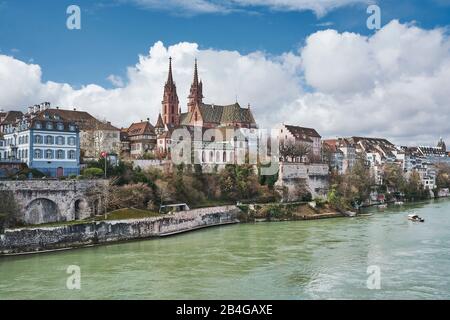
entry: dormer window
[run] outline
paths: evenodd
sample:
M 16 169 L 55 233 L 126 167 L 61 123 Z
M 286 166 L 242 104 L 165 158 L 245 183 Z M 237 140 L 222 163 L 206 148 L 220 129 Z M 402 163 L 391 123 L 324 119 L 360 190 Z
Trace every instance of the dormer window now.
M 50 122 L 49 121 L 46 125 L 46 129 L 51 130 L 53 129 L 53 124 Z
M 74 125 L 70 125 L 69 128 L 70 131 L 75 131 L 75 126 Z
M 42 124 L 40 122 L 36 122 L 35 124 L 35 128 L 38 129 L 42 129 Z
M 64 125 L 62 123 L 58 123 L 57 125 L 57 129 L 60 131 L 63 131 L 64 129 Z

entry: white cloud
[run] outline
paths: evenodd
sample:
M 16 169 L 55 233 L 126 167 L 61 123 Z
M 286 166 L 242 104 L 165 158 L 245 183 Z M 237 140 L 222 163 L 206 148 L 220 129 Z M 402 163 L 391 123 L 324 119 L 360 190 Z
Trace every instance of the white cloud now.
M 366 4 L 373 3 L 375 0 L 188 0 L 122 0 L 134 3 L 141 7 L 155 9 L 170 10 L 178 14 L 186 13 L 186 11 L 191 14 L 218 13 L 225 13 L 237 10 L 242 10 L 247 8 L 264 7 L 274 10 L 281 11 L 312 11 L 318 16 L 322 16 L 330 11 L 340 7 L 357 4 Z
M 10 110 L 45 101 L 64 107 L 77 107 L 101 118 L 106 117 L 117 126 L 124 126 L 148 117 L 154 122 L 160 110 L 164 83 L 167 76 L 169 55 L 173 57 L 173 68 L 182 110 L 186 110 L 186 99 L 192 79 L 194 57 L 198 57 L 200 76 L 204 83 L 205 102 L 220 104 L 234 103 L 236 95 L 242 106 L 251 103 L 256 119 L 262 127 L 269 127 L 276 123 L 283 122 L 314 127 L 325 137 L 340 135 L 370 135 L 390 138 L 397 143 L 432 143 L 439 136 L 450 138 L 450 99 L 448 95 L 448 84 L 450 80 L 450 41 L 443 30 L 424 30 L 412 25 L 403 24 L 393 21 L 371 37 L 350 33 L 339 33 L 333 30 L 316 32 L 307 39 L 305 46 L 296 53 L 287 53 L 273 57 L 259 51 L 244 55 L 236 51 L 216 50 L 211 49 L 201 50 L 193 43 L 180 43 L 166 48 L 160 41 L 151 46 L 148 54 L 139 56 L 139 61 L 128 69 L 126 78 L 109 77 L 120 86 L 110 90 L 93 84 L 77 89 L 68 84 L 42 81 L 42 72 L 40 66 L 26 63 L 5 55 L 0 55 L 0 106 Z
M 119 76 L 111 74 L 107 78 L 108 82 L 109 80 L 113 86 L 118 87 L 124 87 L 124 83 L 123 79 Z

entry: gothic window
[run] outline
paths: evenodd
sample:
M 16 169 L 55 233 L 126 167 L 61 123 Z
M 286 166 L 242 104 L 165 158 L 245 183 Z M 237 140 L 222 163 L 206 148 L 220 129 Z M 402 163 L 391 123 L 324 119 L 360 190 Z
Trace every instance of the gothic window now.
M 226 153 L 224 150 L 223 155 L 223 162 L 226 163 L 227 161 Z
M 210 157 L 209 155 L 210 162 L 214 162 L 214 152 L 212 151 L 210 151 Z
M 54 144 L 54 137 L 52 136 L 46 136 L 45 141 L 45 143 L 50 145 L 53 144 Z
M 204 150 L 202 153 L 202 162 L 205 163 L 206 161 L 206 155 Z
M 62 150 L 58 150 L 56 154 L 56 158 L 59 159 L 64 159 L 65 157 L 65 152 Z
M 194 121 L 198 122 L 196 121 L 198 121 L 198 117 L 197 112 L 195 112 L 194 117 Z

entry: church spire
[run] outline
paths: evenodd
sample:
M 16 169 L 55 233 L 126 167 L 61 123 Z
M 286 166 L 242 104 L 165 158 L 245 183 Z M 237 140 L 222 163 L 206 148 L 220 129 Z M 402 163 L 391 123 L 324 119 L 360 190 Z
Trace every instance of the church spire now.
M 169 57 L 169 70 L 167 84 L 174 84 L 172 72 L 172 57 Z
M 197 85 L 197 87 L 199 83 L 198 76 L 198 70 L 197 59 L 195 59 L 194 75 L 193 85 Z
M 173 79 L 172 70 L 172 59 L 170 56 L 169 61 L 169 67 L 168 78 L 166 83 L 164 87 L 164 92 L 162 104 L 162 119 L 164 124 L 174 125 L 178 125 L 179 121 L 179 101 L 178 97 L 175 83 Z
M 202 81 L 199 81 L 198 72 L 198 68 L 197 59 L 195 59 L 194 73 L 194 77 L 192 85 L 191 84 L 190 94 L 188 98 L 188 111 L 192 113 L 196 105 L 201 105 L 203 101 L 202 86 L 203 88 Z

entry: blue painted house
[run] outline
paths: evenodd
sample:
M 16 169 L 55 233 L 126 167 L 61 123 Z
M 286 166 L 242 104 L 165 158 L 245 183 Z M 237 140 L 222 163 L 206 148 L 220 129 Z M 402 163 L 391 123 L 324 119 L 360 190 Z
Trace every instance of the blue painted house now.
M 29 168 L 36 169 L 52 177 L 68 176 L 73 174 L 78 175 L 80 172 L 80 136 L 78 127 L 74 122 L 67 121 L 52 113 L 48 112 L 49 104 L 43 104 L 25 114 L 14 123 L 7 124 L 3 128 L 3 160 L 18 160 L 27 164 Z

